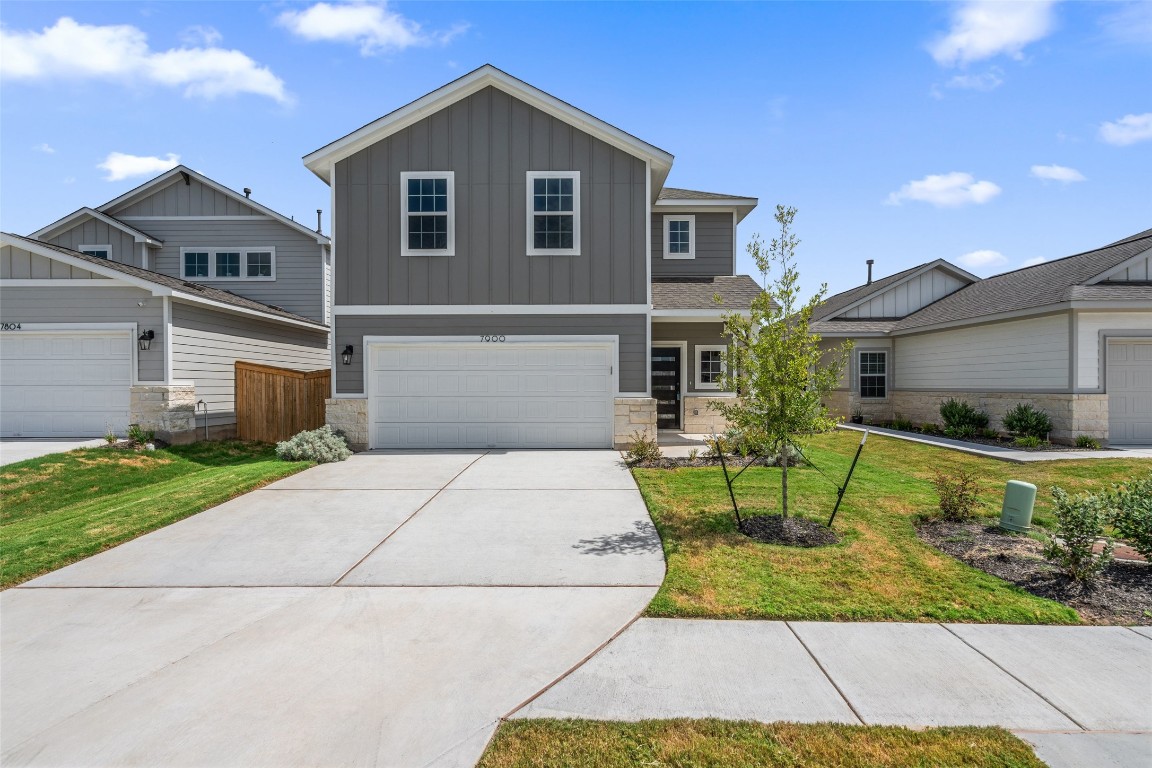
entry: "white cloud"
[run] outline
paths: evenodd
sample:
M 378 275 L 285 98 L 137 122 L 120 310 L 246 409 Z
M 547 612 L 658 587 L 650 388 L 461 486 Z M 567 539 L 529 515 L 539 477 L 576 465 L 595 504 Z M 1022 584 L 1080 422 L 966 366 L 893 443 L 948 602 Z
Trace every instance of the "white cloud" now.
M 1066 184 L 1085 181 L 1087 179 L 1080 172 L 1075 169 L 1054 164 L 1052 165 L 1035 165 L 1031 166 L 1031 176 L 1045 180 L 1060 182 Z
M 1021 268 L 1033 266 L 1046 262 L 1047 258 L 1040 256 L 1028 259 L 1021 264 Z
M 1002 266 L 1008 263 L 1008 259 L 999 252 L 992 250 L 976 250 L 958 257 L 957 261 L 962 266 L 971 269 L 979 269 L 992 268 Z
M 1137 115 L 1132 113 L 1115 121 L 1101 123 L 1098 134 L 1100 139 L 1104 142 L 1118 146 L 1124 146 L 1147 140 L 1152 139 L 1152 112 Z
M 425 32 L 420 24 L 388 9 L 386 4 L 355 2 L 339 4 L 319 2 L 301 11 L 286 11 L 278 17 L 277 22 L 294 34 L 307 40 L 352 43 L 359 45 L 361 54 L 367 56 L 419 46 L 438 44 L 445 45 L 464 32 L 469 26 L 461 24 L 442 32 Z
M 1048 36 L 1054 25 L 1052 0 L 1033 0 L 1026 2 L 1000 2 L 996 0 L 971 0 L 958 5 L 953 13 L 950 31 L 927 47 L 938 64 L 945 66 L 963 65 L 1001 55 L 1007 55 L 1017 59 L 1022 58 L 1022 50 L 1026 45 Z
M 181 41 L 187 45 L 192 46 L 200 45 L 213 46 L 220 42 L 224 37 L 218 30 L 211 26 L 205 25 L 195 25 L 185 29 L 180 35 Z
M 926 202 L 938 207 L 957 207 L 969 204 L 983 204 L 1001 193 L 1001 187 L 990 181 L 976 181 L 971 174 L 960 172 L 939 175 L 928 175 L 924 179 L 912 181 L 904 185 L 896 192 L 891 193 L 886 200 L 887 205 L 900 205 L 903 200 Z
M 53 147 L 46 143 L 41 143 L 33 147 L 34 150 L 45 154 L 55 154 L 56 151 Z
M 122 83 L 150 82 L 184 89 L 184 95 L 208 98 L 245 93 L 266 96 L 282 103 L 291 101 L 282 80 L 242 52 L 215 47 L 187 47 L 160 52 L 151 50 L 144 32 L 131 25 L 89 26 L 64 17 L 43 31 L 11 32 L 0 28 L 0 77 L 11 80 L 36 81 L 58 79 L 88 80 L 99 79 Z
M 1152 43 L 1152 4 L 1142 0 L 1121 5 L 1118 10 L 1100 18 L 1099 22 L 1105 34 L 1117 42 L 1125 44 L 1146 45 Z
M 150 156 L 138 156 L 117 152 L 111 152 L 103 162 L 99 163 L 96 167 L 106 171 L 105 181 L 117 181 L 133 177 L 158 174 L 171 169 L 180 163 L 180 156 L 169 152 L 165 158 Z
M 993 67 L 986 72 L 979 74 L 969 74 L 955 75 L 945 83 L 948 88 L 972 90 L 987 92 L 995 89 L 1004 83 L 1003 70 L 998 67 Z

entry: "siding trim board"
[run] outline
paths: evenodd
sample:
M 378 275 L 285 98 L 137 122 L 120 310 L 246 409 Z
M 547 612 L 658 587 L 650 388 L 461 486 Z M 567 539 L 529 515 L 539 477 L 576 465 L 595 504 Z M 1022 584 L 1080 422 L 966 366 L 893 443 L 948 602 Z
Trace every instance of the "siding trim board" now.
M 78 220 L 85 216 L 95 219 L 132 237 L 136 243 L 143 243 L 148 246 L 155 247 L 162 245 L 163 241 L 156 238 L 100 211 L 87 207 L 83 207 L 59 220 L 29 235 L 35 239 L 48 240 L 78 226 Z
M 639 304 L 579 304 L 573 305 L 524 304 L 520 305 L 338 305 L 333 307 L 333 314 L 337 316 L 369 316 L 454 315 L 530 315 L 553 314 L 648 314 L 649 307 Z

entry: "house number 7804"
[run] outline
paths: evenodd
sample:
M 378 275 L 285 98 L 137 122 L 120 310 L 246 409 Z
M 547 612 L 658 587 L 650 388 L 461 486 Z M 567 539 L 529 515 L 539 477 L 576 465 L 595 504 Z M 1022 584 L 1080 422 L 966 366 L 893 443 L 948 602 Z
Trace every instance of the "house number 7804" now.
M 21 330 L 21 323 L 6 323 L 8 322 L 0 324 L 0 330 L 4 330 L 8 331 L 15 330 Z M 503 340 L 502 336 L 500 340 Z
M 503 335 L 481 335 L 481 342 L 505 342 L 507 338 Z

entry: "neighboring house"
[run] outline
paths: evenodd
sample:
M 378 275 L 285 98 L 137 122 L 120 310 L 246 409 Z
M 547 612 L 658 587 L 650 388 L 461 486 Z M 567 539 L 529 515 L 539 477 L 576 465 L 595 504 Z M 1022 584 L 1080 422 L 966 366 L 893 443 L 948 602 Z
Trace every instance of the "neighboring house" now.
M 829 397 L 829 406 L 842 417 L 857 410 L 874 421 L 901 416 L 917 423 L 939 422 L 939 404 L 951 397 L 965 400 L 991 414 L 993 428 L 999 428 L 1005 411 L 1022 401 L 1047 410 L 1054 423 L 1053 439 L 1066 443 L 1083 434 L 1115 444 L 1152 444 L 1152 229 L 1104 247 L 981 280 L 944 260 L 931 262 L 833 296 L 818 310 L 812 328 L 830 348 L 845 338 L 856 340 L 842 388 Z
M 332 187 L 334 268 L 333 349 L 345 359 L 334 365 L 334 396 L 328 403 L 329 424 L 344 430 L 355 448 L 524 447 L 604 447 L 627 444 L 636 431 L 653 437 L 659 427 L 704 430 L 714 422 L 706 400 L 718 396 L 723 312 L 745 310 L 759 288 L 751 278 L 735 275 L 736 226 L 757 204 L 756 199 L 664 187 L 674 159 L 670 154 L 490 66 L 485 66 L 304 157 L 305 165 Z
M 0 434 L 29 437 L 99 436 L 111 429 L 122 435 L 128 423 L 138 423 L 170 441 L 190 440 L 207 421 L 213 436 L 228 436 L 234 431 L 234 365 L 237 359 L 304 371 L 331 366 L 328 325 L 330 270 L 329 238 L 181 166 L 100 207 L 82 209 L 28 237 L 4 234 L 0 254 L 0 357 L 3 371 L 0 381 Z M 199 419 L 193 417 L 193 407 L 202 400 Z M 141 334 L 153 336 L 146 345 L 138 341 Z

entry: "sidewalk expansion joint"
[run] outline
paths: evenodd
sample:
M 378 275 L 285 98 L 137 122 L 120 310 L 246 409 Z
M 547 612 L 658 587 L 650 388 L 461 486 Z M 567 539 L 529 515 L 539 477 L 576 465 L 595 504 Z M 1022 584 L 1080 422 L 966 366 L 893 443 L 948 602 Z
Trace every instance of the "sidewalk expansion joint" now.
M 864 725 L 868 724 L 844 692 L 832 677 L 817 657 L 809 648 L 792 626 L 791 622 L 783 621 L 785 625 L 797 640 L 849 708 L 860 724 Z

